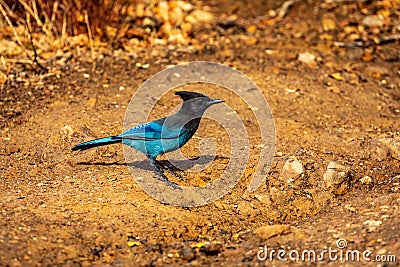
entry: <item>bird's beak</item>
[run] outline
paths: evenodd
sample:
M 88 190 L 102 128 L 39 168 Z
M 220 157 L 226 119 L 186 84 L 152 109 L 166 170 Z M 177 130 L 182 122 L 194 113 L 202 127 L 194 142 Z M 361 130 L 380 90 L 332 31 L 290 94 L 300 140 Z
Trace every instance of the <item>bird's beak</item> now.
M 214 98 L 210 98 L 209 102 L 208 103 L 209 106 L 220 103 L 225 102 L 224 100 Z

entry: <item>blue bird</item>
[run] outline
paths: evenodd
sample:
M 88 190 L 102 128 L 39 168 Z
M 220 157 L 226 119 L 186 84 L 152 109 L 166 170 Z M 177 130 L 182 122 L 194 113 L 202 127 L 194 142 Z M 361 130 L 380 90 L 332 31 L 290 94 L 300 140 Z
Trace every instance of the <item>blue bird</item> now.
M 176 184 L 168 180 L 163 171 L 164 167 L 156 160 L 157 156 L 161 155 L 167 152 L 175 151 L 187 143 L 197 130 L 202 116 L 208 107 L 225 101 L 219 99 L 211 98 L 201 93 L 185 91 L 179 91 L 174 93 L 181 97 L 183 101 L 182 106 L 178 112 L 170 116 L 153 121 L 138 125 L 117 136 L 112 136 L 88 141 L 77 145 L 72 148 L 73 151 L 84 150 L 95 147 L 117 143 L 122 143 L 131 147 L 145 154 L 149 160 L 151 165 L 154 169 L 157 178 L 165 182 L 170 186 L 176 189 L 180 187 Z

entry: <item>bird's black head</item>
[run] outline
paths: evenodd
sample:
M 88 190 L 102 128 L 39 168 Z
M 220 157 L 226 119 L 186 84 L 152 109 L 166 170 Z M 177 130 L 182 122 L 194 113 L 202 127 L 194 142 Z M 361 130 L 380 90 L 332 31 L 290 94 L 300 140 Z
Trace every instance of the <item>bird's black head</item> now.
M 174 94 L 177 95 L 181 97 L 183 101 L 186 101 L 192 99 L 201 97 L 206 98 L 208 98 L 209 97 L 205 95 L 197 92 L 183 91 L 178 91 Z
M 196 92 L 182 91 L 178 91 L 174 93 L 180 96 L 184 102 L 183 103 L 182 110 L 186 112 L 195 113 L 200 115 L 201 116 L 203 114 L 206 109 L 212 105 L 224 102 L 224 100 L 217 99 L 215 98 L 211 98 L 206 95 Z

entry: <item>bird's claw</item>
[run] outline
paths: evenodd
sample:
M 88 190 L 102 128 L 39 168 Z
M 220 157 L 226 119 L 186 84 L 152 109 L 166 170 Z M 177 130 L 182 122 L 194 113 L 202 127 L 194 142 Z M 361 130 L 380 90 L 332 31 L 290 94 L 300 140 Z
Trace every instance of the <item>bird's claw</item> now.
M 177 184 L 173 182 L 169 181 L 169 179 L 162 173 L 156 173 L 156 177 L 160 180 L 164 182 L 168 185 L 175 189 L 178 189 L 182 190 L 182 188 Z
M 158 166 L 160 170 L 165 170 L 172 174 L 176 177 L 180 179 L 181 181 L 185 181 L 186 179 L 185 177 L 171 169 L 169 167 L 159 163 Z
M 177 184 L 168 180 L 166 183 L 168 183 L 166 184 L 172 187 L 172 188 L 182 190 L 182 188 Z
M 185 181 L 186 179 L 185 177 L 178 173 L 168 168 L 166 170 L 178 178 L 182 181 Z

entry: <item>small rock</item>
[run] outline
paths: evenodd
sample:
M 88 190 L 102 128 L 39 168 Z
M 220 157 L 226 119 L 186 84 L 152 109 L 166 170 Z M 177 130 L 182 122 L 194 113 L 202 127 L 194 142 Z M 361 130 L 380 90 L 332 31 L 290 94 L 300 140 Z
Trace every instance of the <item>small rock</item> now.
M 298 56 L 298 60 L 303 63 L 309 65 L 307 66 L 316 67 L 316 60 L 315 62 L 316 56 L 310 53 L 306 52 L 304 53 L 300 53 Z
M 389 76 L 390 74 L 390 69 L 387 68 L 382 66 L 368 66 L 365 70 L 365 71 L 367 74 L 367 75 L 379 80 L 386 76 Z
M 289 225 L 268 225 L 266 226 L 262 226 L 254 230 L 254 235 L 255 234 L 265 240 L 267 240 L 275 236 L 280 235 L 285 235 L 291 233 L 291 230 Z
M 340 94 L 341 93 L 341 89 L 339 87 L 335 86 L 330 86 L 328 89 L 332 92 L 337 93 L 335 94 Z
M 348 211 L 353 212 L 357 211 L 356 210 L 351 204 L 346 204 L 345 207 Z
M 223 49 L 219 54 L 224 57 L 228 57 L 227 58 L 235 56 L 234 55 L 234 51 L 231 49 Z
M 71 138 L 74 133 L 74 132 L 71 126 L 67 125 L 65 126 L 61 129 L 62 134 L 68 137 L 69 138 Z
M 331 161 L 328 166 L 326 172 L 323 177 L 325 184 L 326 188 L 331 192 L 335 193 L 336 194 L 340 194 L 341 192 L 340 188 L 343 183 L 347 180 L 348 176 L 348 171 L 346 167 L 333 161 Z
M 379 27 L 383 26 L 383 21 L 379 17 L 374 15 L 370 15 L 363 18 L 362 23 L 363 24 L 366 26 L 371 27 Z
M 353 60 L 360 60 L 362 57 L 364 53 L 364 50 L 360 48 L 353 48 L 346 51 L 346 58 Z
M 322 27 L 324 31 L 328 31 L 336 29 L 336 24 L 334 20 L 330 19 L 322 19 Z
M 9 144 L 11 145 L 7 145 L 6 148 L 6 154 L 8 155 L 19 152 L 20 150 L 20 149 L 17 145 L 13 144 Z
M 241 248 L 233 248 L 231 247 L 223 251 L 222 256 L 225 258 L 230 258 L 237 257 L 244 254 L 246 251 L 245 249 Z
M 195 254 L 191 248 L 182 248 L 179 253 L 182 258 L 188 261 L 190 261 L 194 259 L 195 258 Z
M 196 9 L 187 16 L 186 16 L 185 20 L 190 23 L 192 24 L 203 23 L 211 23 L 214 19 L 214 15 L 210 12 L 198 9 Z
M 251 25 L 245 30 L 249 33 L 253 33 L 257 31 L 257 26 L 253 25 Z
M 367 226 L 367 230 L 368 232 L 372 232 L 376 231 L 377 227 L 381 225 L 382 223 L 382 221 L 378 220 L 380 221 L 374 220 L 368 220 L 366 221 L 362 224 Z
M 204 241 L 206 242 L 202 242 L 198 244 L 197 243 L 197 247 L 199 247 L 201 252 L 203 252 L 207 254 L 215 254 L 219 253 L 222 249 L 223 248 L 223 244 L 219 242 L 213 241 L 215 242 Z
M 391 138 L 376 138 L 371 140 L 370 145 L 368 148 L 370 153 L 371 158 L 374 160 L 381 161 L 386 159 L 389 157 L 391 157 L 395 159 L 400 160 L 400 140 L 398 140 Z
M 271 205 L 271 200 L 269 195 L 263 194 L 257 194 L 253 196 L 255 197 L 253 198 L 255 198 L 260 202 L 266 205 L 267 206 Z
M 97 99 L 96 101 L 96 98 L 90 97 L 92 98 L 88 98 L 90 99 L 88 100 L 86 105 L 88 109 L 93 109 L 95 107 Z
M 288 200 L 292 195 L 285 190 L 282 190 L 276 187 L 271 187 L 269 192 L 271 201 L 275 203 L 273 204 L 279 206 L 281 205 L 284 206 Z
M 257 43 L 258 41 L 259 40 L 255 37 L 249 37 L 245 39 L 246 44 L 249 45 L 253 45 Z
M 400 140 L 391 139 L 393 140 L 390 142 L 389 143 L 389 150 L 392 157 L 393 158 L 399 160 L 400 160 Z
M 295 159 L 288 159 L 283 167 L 279 177 L 279 179 L 285 182 L 289 183 L 298 178 L 304 172 L 304 168 L 301 162 L 300 162 Z
M 361 184 L 365 185 L 369 185 L 373 183 L 373 179 L 369 176 L 365 176 L 363 177 L 359 180 Z

